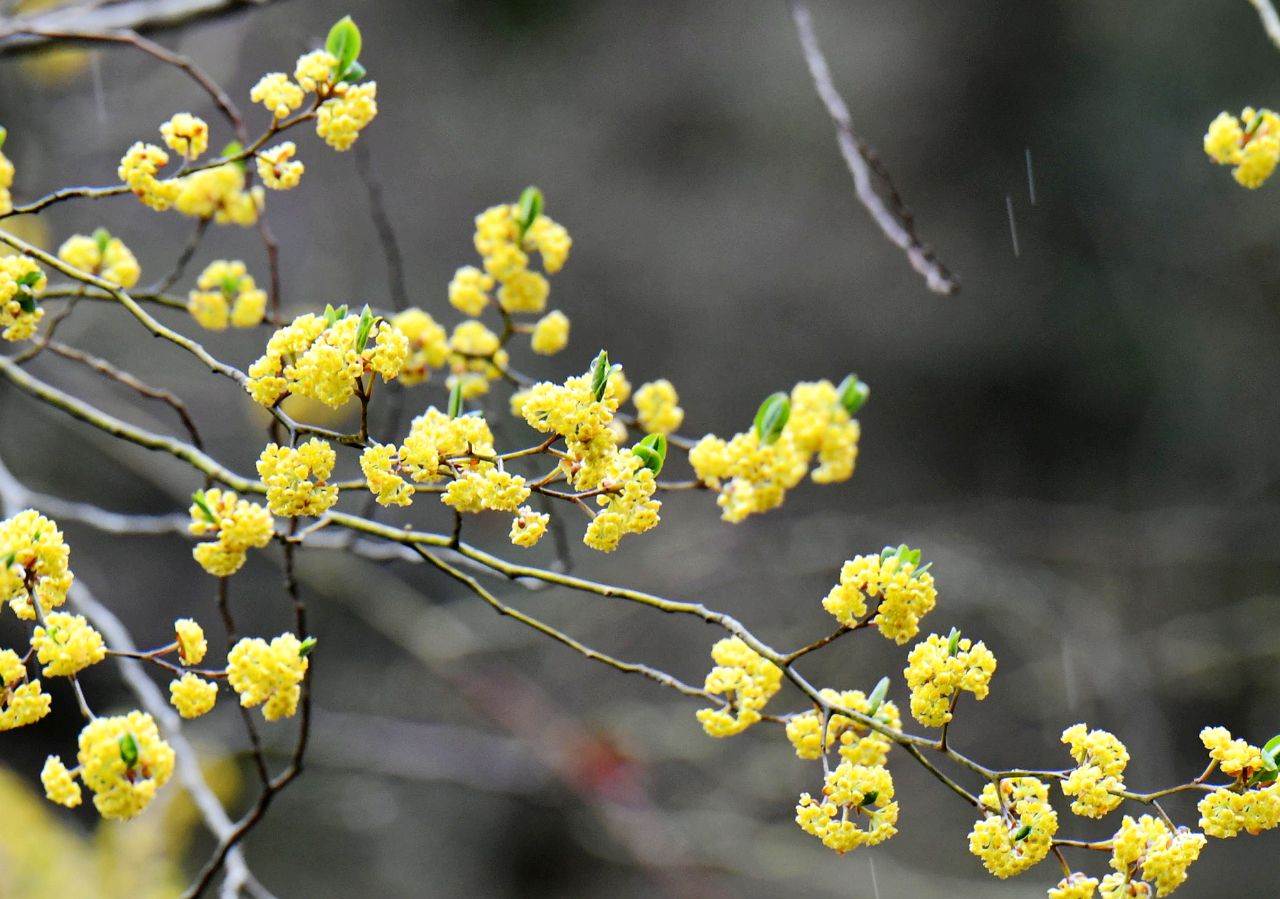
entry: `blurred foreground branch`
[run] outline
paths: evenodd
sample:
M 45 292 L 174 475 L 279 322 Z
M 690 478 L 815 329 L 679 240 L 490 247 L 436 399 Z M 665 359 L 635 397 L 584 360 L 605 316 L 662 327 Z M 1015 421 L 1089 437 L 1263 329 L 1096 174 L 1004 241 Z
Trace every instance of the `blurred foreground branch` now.
M 32 31 L 65 32 L 101 32 L 119 30 L 139 30 L 179 26 L 198 19 L 236 11 L 243 8 L 267 5 L 272 0 L 118 0 L 118 2 L 76 4 L 43 11 L 31 16 L 0 18 L 0 52 L 43 45 L 50 40 L 50 36 L 28 33 Z

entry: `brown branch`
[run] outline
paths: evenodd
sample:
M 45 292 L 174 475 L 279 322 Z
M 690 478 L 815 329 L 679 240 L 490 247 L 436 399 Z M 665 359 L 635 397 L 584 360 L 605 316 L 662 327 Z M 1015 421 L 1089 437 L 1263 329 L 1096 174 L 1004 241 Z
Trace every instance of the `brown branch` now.
M 941 294 L 953 294 L 959 289 L 958 281 L 920 240 L 915 231 L 913 214 L 900 197 L 887 170 L 873 149 L 854 132 L 848 107 L 836 88 L 827 62 L 818 44 L 810 11 L 804 0 L 790 0 L 790 7 L 808 67 L 818 93 L 836 129 L 838 145 L 853 178 L 857 196 L 886 237 L 905 252 L 912 267 L 923 276 L 929 289 Z M 872 175 L 879 179 L 888 197 L 889 207 L 875 189 Z
M 266 5 L 272 0 L 122 0 L 113 3 L 81 4 L 52 10 L 28 17 L 0 20 L 0 53 L 35 49 L 52 39 L 39 33 L 47 30 L 64 31 L 98 31 L 128 29 L 152 29 L 181 26 L 199 19 L 236 12 L 243 8 Z

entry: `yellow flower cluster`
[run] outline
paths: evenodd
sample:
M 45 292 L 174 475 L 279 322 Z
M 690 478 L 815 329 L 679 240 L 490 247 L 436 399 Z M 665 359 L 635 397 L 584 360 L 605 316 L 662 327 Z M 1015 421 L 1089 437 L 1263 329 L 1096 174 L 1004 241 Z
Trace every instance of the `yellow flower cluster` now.
M 848 479 L 853 473 L 860 431 L 858 425 L 841 402 L 836 387 L 825 381 L 797 384 L 790 396 L 790 415 L 778 439 L 769 445 L 763 445 L 755 429 L 734 436 L 728 441 L 708 434 L 691 449 L 688 458 L 698 478 L 719 492 L 717 503 L 724 509 L 722 519 L 731 522 L 740 522 L 750 515 L 768 511 L 782 504 L 787 491 L 798 485 L 809 471 L 810 461 L 817 455 L 819 463 L 810 476 L 815 483 L 830 483 Z
M 1280 826 L 1280 784 L 1273 783 L 1265 787 L 1245 789 L 1239 792 L 1228 788 L 1219 789 L 1207 794 L 1197 806 L 1201 816 L 1199 823 L 1201 829 L 1206 835 L 1218 838 L 1231 838 L 1244 831 L 1252 835 Z
M 1048 899 L 1093 899 L 1099 882 L 1096 878 L 1089 877 L 1079 872 L 1074 872 L 1061 880 L 1056 886 L 1048 890 Z
M 217 697 L 217 685 L 188 671 L 170 683 L 170 702 L 184 719 L 190 719 L 202 716 L 214 708 Z
M 860 765 L 844 760 L 826 776 L 821 799 L 815 800 L 808 792 L 801 794 L 796 809 L 796 822 L 806 832 L 817 837 L 828 847 L 841 854 L 863 845 L 877 845 L 897 833 L 898 804 L 893 801 L 894 789 L 892 778 L 887 769 L 878 765 Z
M 641 459 L 632 453 L 614 451 L 611 456 L 595 489 L 603 491 L 596 499 L 602 509 L 590 522 L 584 535 L 584 544 L 605 553 L 615 550 L 624 535 L 644 533 L 659 524 L 660 502 L 652 498 L 658 486 L 654 472 L 645 466 Z
M 377 88 L 376 81 L 356 85 L 341 83 L 331 86 L 332 96 L 321 104 L 317 112 L 317 133 L 329 146 L 339 151 L 346 151 L 354 144 L 360 133 L 373 119 L 378 111 L 376 102 Z
M 336 454 L 327 442 L 313 438 L 296 448 L 284 447 L 271 443 L 263 451 L 257 463 L 257 471 L 265 486 L 268 507 L 273 516 L 292 517 L 303 515 L 317 517 L 337 502 L 339 492 L 337 486 L 325 484 L 336 463 Z
M 392 324 L 405 335 L 408 342 L 407 356 L 399 377 L 400 382 L 406 386 L 422 383 L 429 379 L 432 369 L 442 368 L 449 355 L 449 343 L 446 331 L 429 313 L 417 308 L 410 308 L 396 315 L 392 320 Z
M 1099 819 L 1123 803 L 1123 797 L 1112 794 L 1125 789 L 1123 774 L 1129 760 L 1127 749 L 1114 735 L 1102 730 L 1088 730 L 1085 724 L 1077 724 L 1064 730 L 1060 741 L 1068 745 L 1077 766 L 1062 783 L 1063 794 L 1075 798 L 1071 807 L 1074 814 Z
M 265 547 L 272 539 L 274 532 L 274 521 L 268 510 L 261 506 L 238 498 L 236 493 L 215 488 L 196 495 L 190 510 L 192 520 L 188 530 L 196 536 L 217 535 L 216 541 L 201 543 L 193 549 L 193 556 L 209 574 L 221 577 L 230 576 L 240 569 L 245 562 L 248 549 Z
M 488 208 L 476 218 L 475 247 L 483 259 L 485 272 L 500 284 L 497 294 L 498 303 L 509 313 L 541 313 L 545 308 L 549 292 L 549 284 L 543 275 L 528 269 L 528 254 L 535 251 L 540 254 L 544 271 L 548 274 L 556 274 L 566 262 L 572 241 L 565 228 L 540 212 L 521 234 L 520 208 L 512 203 Z
M 373 320 L 367 315 L 346 315 L 344 307 L 324 316 L 304 314 L 273 334 L 263 355 L 250 366 L 246 388 L 255 401 L 269 408 L 290 394 L 314 398 L 336 410 L 354 397 L 357 384 L 366 373 L 375 372 L 388 382 L 399 374 L 408 352 L 408 341 L 402 332 L 386 322 Z
M 684 410 L 678 405 L 679 397 L 672 383 L 664 378 L 656 381 L 646 383 L 636 390 L 633 401 L 637 411 L 637 417 L 640 427 L 648 433 L 670 434 L 678 430 L 684 419 Z
M 410 505 L 415 491 L 401 475 L 406 475 L 418 483 L 437 481 L 458 471 L 477 472 L 493 468 L 493 463 L 471 457 L 494 457 L 493 435 L 483 417 L 472 415 L 451 418 L 433 407 L 429 408 L 412 422 L 409 434 L 400 447 L 373 443 L 362 452 L 360 464 L 370 490 L 382 505 Z M 504 482 L 504 490 L 512 486 L 512 482 Z M 478 487 L 474 483 L 460 491 Z M 497 489 L 500 483 L 496 481 L 490 486 Z M 462 492 L 454 496 L 461 501 Z
M 828 751 L 838 742 L 840 758 L 853 764 L 873 766 L 884 765 L 893 744 L 889 738 L 844 715 L 832 714 L 828 722 L 826 747 Z M 821 746 L 822 715 L 815 709 L 789 718 L 786 725 L 786 734 L 799 759 L 817 760 L 824 754 Z M 868 696 L 859 690 L 838 692 L 831 689 L 823 689 L 819 693 L 826 702 L 866 715 L 870 715 L 871 705 Z M 897 706 L 890 700 L 881 704 L 874 717 L 878 721 L 895 730 L 901 730 L 901 717 Z
M 1205 727 L 1200 734 L 1200 739 L 1209 753 L 1211 760 L 1217 762 L 1220 769 L 1224 774 L 1248 780 L 1254 772 L 1264 766 L 1263 756 L 1260 749 L 1241 739 L 1233 739 L 1231 733 L 1224 727 Z
M 63 604 L 74 577 L 68 566 L 70 550 L 54 522 L 32 510 L 25 510 L 0 523 L 0 602 L 7 601 L 18 618 L 30 621 L 36 618 L 33 602 L 35 596 L 46 613 Z
M 868 611 L 867 597 L 877 600 L 873 620 L 883 635 L 901 645 L 917 635 L 920 620 L 935 607 L 937 599 L 936 587 L 932 575 L 901 555 L 883 553 L 879 555 L 859 555 L 843 564 L 839 581 L 822 601 L 823 608 L 845 627 L 855 627 Z
M 1196 860 L 1206 841 L 1205 836 L 1180 826 L 1175 832 L 1161 819 L 1146 814 L 1136 820 L 1126 814 L 1119 831 L 1114 835 L 1111 865 L 1114 871 L 1103 879 L 1099 893 L 1104 899 L 1148 895 L 1153 886 L 1158 897 L 1168 895 L 1185 881 L 1187 868 Z
M 143 204 L 157 211 L 164 211 L 172 208 L 187 216 L 212 220 L 220 224 L 235 224 L 246 227 L 256 224 L 264 202 L 262 187 L 247 188 L 244 166 L 237 162 L 229 162 L 167 179 L 157 178 L 159 170 L 169 162 L 169 155 L 157 145 L 135 142 L 121 159 L 117 174 Z M 185 148 L 180 151 L 188 160 L 193 159 L 207 148 L 207 132 L 203 144 L 186 125 L 174 126 L 172 120 L 160 129 L 170 145 Z M 188 128 L 185 136 L 177 132 L 179 127 Z
M 177 154 L 187 160 L 195 160 L 208 149 L 209 131 L 207 123 L 198 117 L 187 113 L 178 113 L 160 127 L 160 131 L 166 145 Z
M 715 665 L 706 677 L 704 689 L 713 695 L 729 695 L 729 707 L 701 709 L 695 715 L 708 735 L 715 737 L 725 737 L 737 734 L 761 720 L 760 711 L 781 687 L 782 670 L 761 656 L 737 636 L 719 640 L 710 651 Z
M 989 694 L 989 683 L 996 667 L 996 659 L 981 641 L 975 644 L 968 637 L 952 641 L 935 633 L 911 649 L 904 674 L 911 691 L 911 711 L 914 718 L 926 726 L 939 727 L 951 720 L 954 703 L 961 690 L 971 692 L 980 702 Z
M 5 215 L 12 211 L 12 199 L 10 189 L 13 183 L 15 173 L 14 164 L 0 151 L 0 215 Z M 3 136 L 0 136 L 0 146 L 3 146 Z M 5 134 L 0 128 L 0 135 Z
M 69 772 L 57 757 L 49 756 L 41 775 L 49 800 L 73 807 L 80 803 L 80 789 L 70 778 L 77 776 L 94 794 L 94 805 L 104 818 L 123 820 L 135 817 L 152 801 L 157 790 L 167 782 L 173 773 L 175 758 L 173 749 L 161 737 L 152 716 L 139 711 L 133 711 L 123 716 L 94 718 L 84 727 L 79 737 L 78 768 Z
M 278 121 L 287 118 L 289 114 L 302 106 L 305 95 L 302 89 L 291 80 L 287 74 L 280 72 L 274 72 L 263 75 L 250 91 L 250 100 L 255 103 L 261 103 Z
M 102 228 L 90 236 L 76 234 L 67 239 L 58 249 L 58 258 L 75 268 L 127 289 L 132 288 L 140 278 L 141 270 L 135 256 L 120 239 L 111 235 Z
M 30 643 L 36 651 L 39 662 L 45 666 L 42 673 L 47 677 L 60 676 L 72 676 L 84 669 L 103 660 L 106 654 L 106 648 L 102 637 L 82 616 L 59 612 L 51 612 L 45 618 L 45 623 L 35 628 Z
M 0 258 L 0 335 L 4 340 L 16 342 L 30 338 L 44 315 L 44 309 L 38 306 L 37 298 L 47 284 L 47 279 L 35 262 L 24 256 L 12 255 Z
M 535 323 L 531 337 L 531 348 L 533 352 L 543 355 L 553 355 L 560 352 L 568 345 L 570 333 L 570 321 L 564 313 L 558 310 L 553 310 Z
M 985 816 L 976 822 L 969 836 L 969 851 L 980 858 L 988 872 L 1001 879 L 1019 874 L 1043 860 L 1052 848 L 1052 839 L 1058 828 L 1058 817 L 1048 801 L 1049 791 L 1047 786 L 1037 778 L 1022 777 L 1001 779 L 998 792 L 995 784 L 987 783 L 980 796 L 980 809 Z
M 1232 175 L 1238 183 L 1249 189 L 1256 189 L 1269 179 L 1280 160 L 1280 118 L 1270 110 L 1246 107 L 1238 118 L 1225 112 L 1219 114 L 1210 124 L 1204 139 L 1204 151 L 1217 164 L 1234 166 Z
M 483 271 L 472 266 L 463 266 L 456 271 L 448 287 L 448 298 L 451 305 L 469 317 L 478 317 L 489 304 L 490 300 L 488 293 L 494 286 L 494 279 Z
M 238 328 L 254 327 L 264 319 L 267 303 L 267 294 L 258 287 L 243 261 L 215 260 L 204 269 L 197 280 L 197 289 L 189 293 L 187 309 L 201 326 L 210 330 L 224 330 L 229 324 Z
M 239 696 L 241 706 L 248 708 L 262 704 L 264 717 L 271 722 L 295 714 L 301 691 L 301 684 L 309 666 L 303 643 L 292 633 L 285 633 L 268 643 L 260 638 L 241 639 L 228 654 L 228 682 Z
M 531 493 L 523 478 L 490 466 L 481 470 L 461 473 L 449 484 L 441 498 L 442 502 L 460 512 L 478 512 L 486 509 L 498 511 L 515 512 Z
M 291 161 L 296 153 L 296 145 L 290 140 L 271 148 L 257 153 L 257 169 L 259 176 L 267 187 L 276 190 L 288 190 L 297 186 L 305 170 L 304 164 L 299 161 Z
M 550 519 L 550 514 L 535 512 L 530 506 L 522 506 L 517 511 L 516 516 L 513 520 L 510 533 L 510 540 L 515 545 L 528 548 L 534 546 L 546 532 Z
M 175 621 L 175 633 L 179 659 L 183 665 L 197 665 L 204 659 L 208 647 L 204 632 L 200 625 L 192 619 L 184 618 Z
M 42 691 L 40 680 L 27 682 L 27 670 L 20 657 L 13 650 L 3 649 L 0 653 L 0 731 L 6 731 L 27 725 L 39 720 L 49 713 L 51 706 L 51 697 Z
M 601 398 L 597 400 L 593 391 L 591 373 L 569 378 L 563 385 L 540 381 L 524 392 L 519 413 L 531 427 L 540 432 L 557 434 L 566 441 L 567 458 L 562 460 L 561 466 L 579 490 L 594 490 L 610 472 L 618 451 L 611 426 L 616 409 L 630 395 L 630 385 L 618 369 L 609 378 Z

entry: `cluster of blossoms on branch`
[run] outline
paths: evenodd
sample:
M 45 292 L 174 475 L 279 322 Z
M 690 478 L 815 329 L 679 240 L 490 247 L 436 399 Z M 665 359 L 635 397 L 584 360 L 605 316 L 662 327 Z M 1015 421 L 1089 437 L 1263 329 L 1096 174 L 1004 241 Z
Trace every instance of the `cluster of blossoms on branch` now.
M 1167 895 L 1180 885 L 1208 839 L 1258 833 L 1280 825 L 1280 736 L 1258 747 L 1213 726 L 1200 733 L 1210 760 L 1199 778 L 1157 793 L 1136 793 L 1125 784 L 1130 754 L 1116 735 L 1079 723 L 1061 733 L 1073 768 L 994 770 L 962 756 L 947 738 L 959 704 L 987 698 L 997 665 L 991 649 L 953 629 L 920 637 L 922 620 L 938 606 L 938 586 L 920 551 L 901 544 L 847 559 L 821 605 L 838 626 L 834 633 L 791 653 L 778 653 L 732 618 L 708 609 L 507 562 L 462 541 L 465 515 L 509 515 L 511 545 L 531 549 L 562 519 L 545 510 L 557 503 L 586 522 L 581 541 L 601 553 L 660 525 L 663 492 L 699 489 L 715 495 L 722 519 L 733 524 L 776 508 L 807 478 L 818 485 L 844 482 L 854 473 L 868 388 L 860 379 L 802 381 L 763 400 L 751 424 L 731 436 L 684 437 L 681 398 L 671 381 L 658 377 L 635 388 L 605 350 L 563 380 L 533 380 L 512 366 L 512 340 L 521 335 L 535 355 L 554 355 L 569 346 L 570 321 L 562 310 L 548 310 L 550 279 L 565 267 L 573 243 L 566 228 L 545 214 L 542 192 L 533 187 L 475 217 L 474 245 L 481 264 L 459 267 L 445 290 L 449 305 L 465 318 L 449 330 L 424 309 L 379 310 L 364 304 L 315 305 L 287 320 L 240 259 L 207 263 L 184 302 L 165 295 L 186 264 L 145 299 L 183 310 L 207 330 L 273 328 L 245 373 L 149 317 L 131 294 L 142 273 L 132 250 L 105 229 L 66 238 L 54 256 L 0 232 L 22 254 L 0 258 L 0 335 L 9 342 L 33 340 L 33 353 L 52 345 L 41 297 L 114 299 L 152 332 L 189 350 L 272 417 L 270 437 L 257 456 L 257 480 L 233 474 L 196 447 L 143 432 L 36 384 L 5 356 L 0 372 L 34 395 L 120 437 L 182 457 L 207 478 L 189 507 L 193 559 L 214 579 L 227 631 L 234 632 L 225 592 L 252 552 L 279 544 L 298 626 L 272 639 L 229 635 L 224 667 L 204 667 L 209 650 L 204 630 L 192 617 L 175 620 L 171 641 L 145 652 L 112 648 L 88 618 L 63 609 L 73 584 L 69 549 L 56 523 L 29 508 L 0 523 L 0 597 L 29 631 L 25 647 L 0 648 L 0 731 L 32 725 L 51 713 L 50 683 L 62 681 L 85 718 L 72 765 L 51 754 L 39 775 L 49 801 L 75 808 L 88 788 L 102 817 L 126 819 L 141 813 L 175 772 L 175 751 L 148 710 L 96 716 L 78 681 L 81 672 L 114 656 L 141 660 L 170 674 L 169 701 L 184 720 L 210 713 L 225 688 L 269 722 L 301 715 L 296 763 L 280 777 L 270 779 L 251 716 L 245 717 L 266 787 L 258 809 L 295 771 L 306 745 L 308 675 L 313 647 L 292 575 L 292 552 L 322 527 L 340 527 L 399 542 L 497 608 L 588 656 L 707 700 L 695 717 L 708 735 L 724 739 L 763 723 L 780 724 L 798 759 L 822 762 L 821 786 L 795 803 L 795 823 L 838 854 L 889 840 L 911 807 L 900 808 L 889 761 L 908 754 L 975 810 L 968 848 L 999 879 L 1021 874 L 1054 854 L 1064 870 L 1049 899 Z M 281 133 L 314 119 L 318 136 L 336 150 L 347 150 L 376 115 L 376 83 L 365 80 L 359 31 L 348 17 L 334 26 L 324 48 L 302 55 L 291 74 L 269 72 L 249 92 L 272 119 L 259 139 L 248 141 L 239 117 L 215 97 L 238 136 L 209 162 L 210 126 L 192 113 L 177 113 L 159 127 L 166 148 L 137 141 L 119 163 L 120 184 L 97 195 L 133 193 L 151 210 L 175 209 L 200 221 L 191 254 L 208 224 L 254 226 L 265 213 L 265 191 L 294 189 L 306 171 L 292 140 L 267 146 Z M 729 633 L 711 647 L 712 667 L 699 690 L 651 668 L 613 659 L 502 603 L 443 556 L 447 550 L 509 578 L 529 577 L 714 621 Z M 872 628 L 906 652 L 907 704 L 891 700 L 888 676 L 869 690 L 812 687 L 795 668 L 799 659 L 853 632 Z M 1248 188 L 1262 184 L 1280 161 L 1280 119 L 1248 108 L 1240 119 L 1224 114 L 1211 124 L 1204 149 Z M 440 402 L 417 401 L 407 432 L 398 420 L 376 435 L 368 414 L 374 396 L 429 385 L 435 372 L 444 374 Z M 1111 839 L 1091 843 L 1060 837 L 1057 791 L 1080 818 L 1103 819 L 1133 801 L 1158 814 L 1123 815 Z M 334 410 L 360 405 L 359 431 L 344 434 L 293 419 L 282 406 L 292 397 L 311 398 Z M 525 432 L 512 450 L 499 447 L 496 413 L 481 404 L 496 385 L 510 387 L 509 413 Z M 452 528 L 389 527 L 373 520 L 383 506 L 444 515 Z M 1157 800 L 1183 792 L 1200 793 L 1198 832 L 1174 822 Z M 1063 849 L 1106 852 L 1112 869 L 1098 878 L 1068 864 Z M 811 707 L 778 716 L 765 711 L 788 680 L 809 698 Z M 0 220 L 12 213 L 13 166 L 0 152 Z M 903 709 L 937 736 L 918 736 L 903 730 Z M 662 480 L 668 465 L 686 464 L 690 480 Z M 360 516 L 340 508 L 344 494 L 370 509 Z M 51 290 L 41 263 L 71 280 Z M 929 758 L 959 769 L 954 778 Z M 360 477 L 338 479 L 343 466 Z

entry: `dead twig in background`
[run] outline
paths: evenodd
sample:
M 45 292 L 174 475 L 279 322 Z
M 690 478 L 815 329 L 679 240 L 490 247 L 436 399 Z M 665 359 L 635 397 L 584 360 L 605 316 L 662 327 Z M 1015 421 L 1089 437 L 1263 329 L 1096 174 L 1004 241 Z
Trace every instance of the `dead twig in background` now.
M 916 235 L 913 213 L 902 200 L 889 173 L 874 150 L 854 132 L 848 107 L 834 85 L 828 64 L 818 44 L 810 11 L 803 0 L 790 0 L 790 5 L 806 61 L 817 91 L 836 128 L 838 144 L 854 181 L 857 196 L 886 237 L 905 252 L 912 267 L 924 277 L 928 287 L 935 292 L 948 295 L 959 291 L 959 282 Z M 879 179 L 887 195 L 887 203 L 874 188 L 872 175 Z

